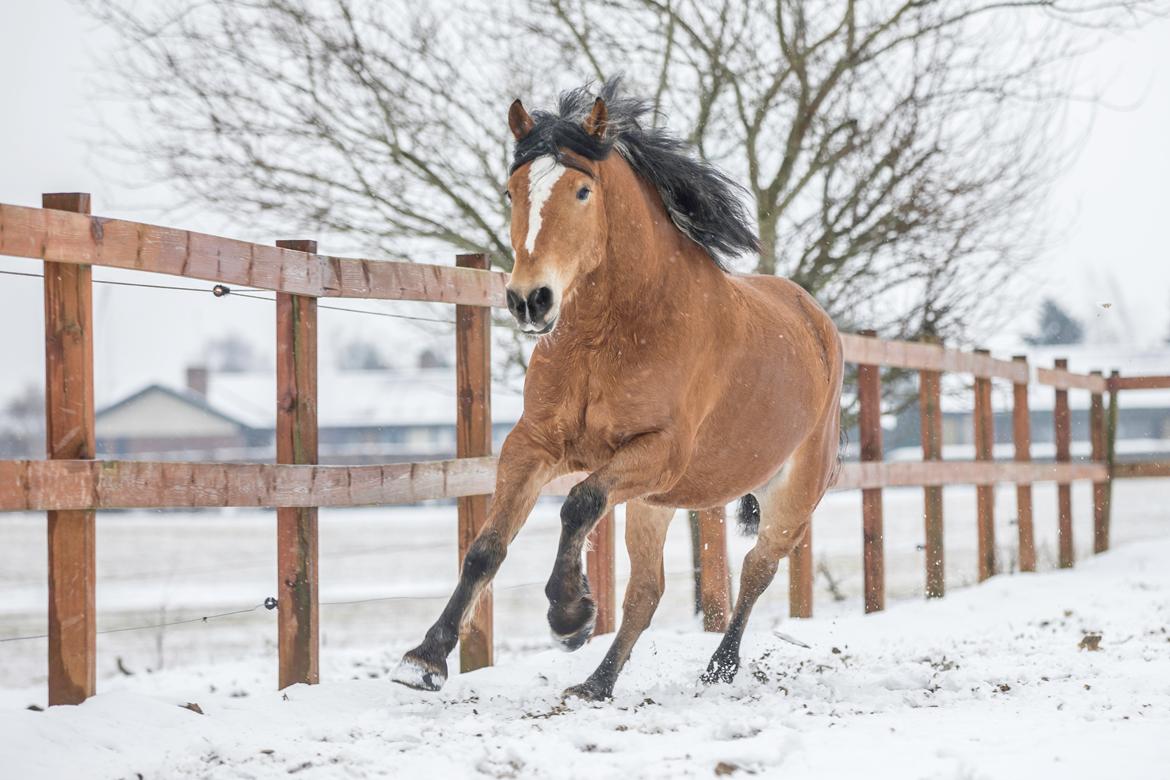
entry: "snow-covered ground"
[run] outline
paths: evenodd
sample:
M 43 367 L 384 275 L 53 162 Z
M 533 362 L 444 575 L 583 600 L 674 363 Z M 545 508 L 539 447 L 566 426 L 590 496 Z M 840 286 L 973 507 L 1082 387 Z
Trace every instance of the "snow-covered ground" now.
M 819 575 L 814 620 L 787 621 L 785 571 L 761 602 L 744 645 L 745 669 L 733 687 L 703 690 L 695 682 L 718 638 L 700 631 L 691 613 L 686 525 L 677 521 L 667 544 L 668 591 L 653 628 L 639 645 L 611 704 L 560 706 L 559 691 L 585 677 L 606 649 L 604 637 L 572 656 L 546 650 L 542 591 L 557 533 L 556 503 L 541 504 L 505 562 L 496 591 L 497 668 L 452 678 L 440 695 L 422 695 L 387 682 L 387 671 L 433 619 L 454 581 L 454 510 L 448 506 L 322 512 L 322 685 L 274 693 L 273 614 L 262 610 L 203 623 L 99 636 L 99 696 L 79 708 L 24 709 L 44 702 L 44 640 L 0 643 L 0 777 L 417 777 L 707 776 L 730 769 L 805 778 L 861 770 L 874 777 L 1167 777 L 1170 750 L 1170 482 L 1119 481 L 1115 493 L 1114 552 L 1089 557 L 1091 519 L 1087 485 L 1073 490 L 1079 567 L 1054 573 L 1055 493 L 1050 485 L 1037 486 L 1035 501 L 1041 575 L 1002 576 L 974 588 L 973 491 L 959 487 L 946 490 L 948 597 L 940 602 L 922 602 L 921 490 L 886 490 L 887 612 L 860 615 L 860 520 L 857 493 L 830 494 L 816 517 L 815 557 L 831 575 L 843 600 L 836 602 Z M 270 511 L 99 514 L 99 627 L 120 628 L 253 606 L 272 592 L 274 520 Z M 0 517 L 0 638 L 43 631 L 45 594 L 42 515 Z M 998 539 L 1004 571 L 1012 569 L 1014 489 L 997 490 Z M 811 645 L 807 650 L 784 642 L 771 633 L 777 627 Z M 751 540 L 730 538 L 734 569 Z M 1100 651 L 1078 649 L 1087 633 L 1101 633 Z M 198 702 L 202 716 L 175 705 Z M 619 585 L 627 565 L 619 552 Z
M 0 710 L 0 739 L 6 776 L 23 778 L 122 777 L 238 778 L 497 777 L 706 777 L 735 773 L 804 778 L 864 776 L 868 778 L 1166 778 L 1170 754 L 1170 538 L 1124 546 L 1070 571 L 997 578 L 934 602 L 904 602 L 877 616 L 845 615 L 785 625 L 809 650 L 779 640 L 761 619 L 744 644 L 745 669 L 732 686 L 704 688 L 695 681 L 718 637 L 694 631 L 653 630 L 642 640 L 609 704 L 561 703 L 560 690 L 584 677 L 605 651 L 605 642 L 593 642 L 573 657 L 547 650 L 453 679 L 440 694 L 425 694 L 399 687 L 384 678 L 391 654 L 331 661 L 327 683 L 272 692 L 265 683 L 271 672 L 258 663 L 234 663 L 154 675 L 150 682 L 103 694 L 79 707 L 54 708 L 47 712 Z M 176 705 L 197 702 L 203 715 Z

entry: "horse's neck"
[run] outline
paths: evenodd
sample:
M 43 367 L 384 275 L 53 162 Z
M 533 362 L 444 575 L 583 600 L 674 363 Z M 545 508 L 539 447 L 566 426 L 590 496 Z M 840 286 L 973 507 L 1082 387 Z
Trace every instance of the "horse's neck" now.
M 603 164 L 608 232 L 604 257 L 598 267 L 579 282 L 574 301 L 574 325 L 585 335 L 594 335 L 617 328 L 664 322 L 672 307 L 687 296 L 688 288 L 710 282 L 705 263 L 695 256 L 703 252 L 675 227 L 655 190 L 643 182 L 616 156 Z

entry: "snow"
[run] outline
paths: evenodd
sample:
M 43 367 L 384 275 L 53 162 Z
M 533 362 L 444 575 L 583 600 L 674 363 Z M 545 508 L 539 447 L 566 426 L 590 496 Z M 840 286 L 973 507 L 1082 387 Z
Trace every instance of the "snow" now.
M 561 702 L 561 690 L 583 679 L 605 652 L 606 641 L 594 641 L 573 656 L 551 651 L 525 654 L 488 669 L 453 677 L 440 693 L 422 693 L 391 683 L 385 674 L 396 659 L 391 649 L 370 656 L 334 657 L 325 683 L 272 692 L 269 666 L 251 661 L 156 674 L 133 689 L 103 693 L 81 706 L 35 711 L 0 709 L 0 742 L 7 776 L 26 778 L 115 777 L 237 778 L 488 777 L 711 777 L 719 771 L 802 778 L 861 775 L 868 778 L 1163 777 L 1170 757 L 1170 538 L 1126 546 L 1084 562 L 1074 570 L 999 577 L 932 602 L 901 602 L 879 615 L 850 614 L 783 623 L 784 629 L 811 647 L 804 650 L 773 635 L 771 621 L 757 620 L 744 642 L 745 666 L 734 685 L 704 688 L 695 681 L 719 637 L 693 630 L 651 630 L 638 645 L 610 703 Z M 1080 648 L 1087 634 L 1102 636 L 1097 652 Z M 179 706 L 196 702 L 205 715 Z

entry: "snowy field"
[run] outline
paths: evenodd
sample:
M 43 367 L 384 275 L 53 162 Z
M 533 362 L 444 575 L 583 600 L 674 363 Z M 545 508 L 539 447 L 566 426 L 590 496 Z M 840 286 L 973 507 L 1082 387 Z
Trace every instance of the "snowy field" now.
M 745 671 L 732 687 L 704 690 L 695 683 L 718 638 L 701 632 L 690 610 L 689 542 L 684 522 L 676 521 L 667 549 L 668 588 L 653 629 L 637 648 L 610 704 L 561 706 L 559 691 L 585 677 L 606 650 L 604 637 L 572 656 L 546 649 L 543 588 L 556 538 L 556 503 L 542 503 L 505 562 L 496 591 L 497 668 L 452 678 L 443 693 L 427 696 L 389 683 L 386 672 L 427 627 L 455 581 L 453 506 L 321 512 L 322 685 L 275 693 L 274 614 L 261 609 L 207 622 L 99 636 L 99 696 L 79 708 L 25 709 L 44 704 L 44 639 L 0 643 L 0 776 L 25 778 L 156 777 L 589 777 L 709 777 L 721 772 L 815 778 L 852 771 L 872 777 L 1167 777 L 1170 750 L 1170 482 L 1120 481 L 1115 488 L 1114 552 L 1092 558 L 1088 486 L 1073 489 L 1079 566 L 1072 572 L 1051 572 L 1055 551 L 1055 490 L 1038 485 L 1035 498 L 1040 575 L 1003 576 L 974 588 L 974 491 L 958 487 L 946 491 L 948 598 L 922 602 L 921 490 L 886 490 L 887 612 L 869 617 L 860 614 L 860 495 L 831 494 L 815 519 L 814 557 L 830 576 L 818 575 L 814 620 L 786 621 L 785 568 L 758 608 L 744 646 Z M 99 515 L 99 628 L 118 629 L 252 607 L 272 592 L 274 516 L 271 512 L 108 512 Z M 44 631 L 44 519 L 38 515 L 0 516 L 0 639 Z M 997 537 L 1005 573 L 1014 567 L 1014 489 L 1002 486 L 997 492 Z M 731 536 L 734 569 L 751 541 Z M 780 626 L 812 649 L 785 643 L 772 634 Z M 1097 652 L 1079 648 L 1087 633 L 1102 635 Z M 197 702 L 203 715 L 175 706 Z M 619 585 L 627 562 L 619 551 Z

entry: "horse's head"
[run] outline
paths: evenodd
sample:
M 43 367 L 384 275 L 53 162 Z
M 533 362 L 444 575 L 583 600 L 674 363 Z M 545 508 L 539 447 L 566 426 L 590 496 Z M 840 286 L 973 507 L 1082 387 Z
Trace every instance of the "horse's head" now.
M 507 290 L 507 306 L 524 332 L 542 334 L 552 330 L 564 304 L 578 280 L 596 268 L 602 259 L 606 237 L 606 227 L 598 163 L 569 149 L 550 146 L 548 151 L 516 167 L 509 178 L 507 192 L 512 205 L 511 240 L 514 251 L 514 264 Z M 510 129 L 519 143 L 533 131 L 534 121 L 517 99 L 510 107 L 508 118 Z M 598 98 L 579 129 L 588 137 L 599 138 L 604 135 L 607 115 L 605 102 Z

